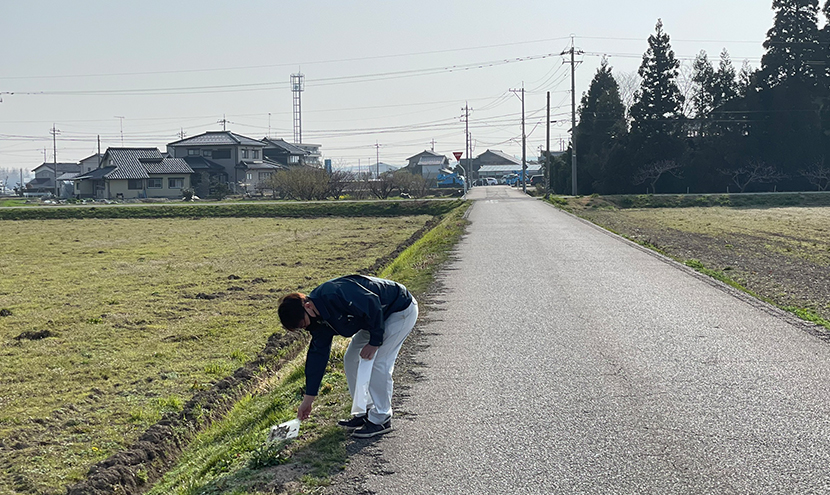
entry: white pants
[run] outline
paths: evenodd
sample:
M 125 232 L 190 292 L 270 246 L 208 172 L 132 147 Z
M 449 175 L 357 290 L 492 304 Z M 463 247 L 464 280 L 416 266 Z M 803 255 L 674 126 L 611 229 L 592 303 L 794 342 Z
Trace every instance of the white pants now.
M 383 342 L 376 352 L 369 385 L 369 403 L 367 407 L 369 421 L 378 424 L 382 424 L 392 418 L 391 400 L 393 392 L 393 381 L 392 376 L 396 359 L 403 342 L 414 327 L 418 316 L 418 305 L 414 298 L 411 305 L 407 309 L 392 314 L 385 321 L 385 331 L 383 337 Z M 362 330 L 353 336 L 344 356 L 344 366 L 350 393 L 354 398 L 354 393 L 358 367 L 361 358 L 359 354 L 363 347 L 370 342 L 370 333 L 366 330 Z

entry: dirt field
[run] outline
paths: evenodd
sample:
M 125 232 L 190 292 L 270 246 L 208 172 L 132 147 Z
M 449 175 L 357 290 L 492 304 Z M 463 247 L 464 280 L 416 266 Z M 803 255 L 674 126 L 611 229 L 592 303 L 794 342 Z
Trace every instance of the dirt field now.
M 683 208 L 616 209 L 600 198 L 581 198 L 570 203 L 574 213 L 635 241 L 647 244 L 679 261 L 698 260 L 707 268 L 721 273 L 744 287 L 749 291 L 779 306 L 810 312 L 830 321 L 830 207 L 729 208 L 725 207 Z

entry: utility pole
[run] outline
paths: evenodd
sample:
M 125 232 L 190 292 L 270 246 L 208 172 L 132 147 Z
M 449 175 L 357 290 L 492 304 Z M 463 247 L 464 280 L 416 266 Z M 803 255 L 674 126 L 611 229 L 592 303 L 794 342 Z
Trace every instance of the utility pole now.
M 380 174 L 379 169 L 379 148 L 380 146 L 376 139 L 376 145 L 375 143 L 376 151 L 376 176 L 378 179 Z
M 545 162 L 547 171 L 545 188 L 546 198 L 551 192 L 551 170 L 550 163 L 551 165 L 550 146 L 550 128 L 551 124 L 550 115 L 550 90 L 547 93 L 547 106 L 546 119 L 547 123 L 546 128 L 546 158 Z
M 434 151 L 435 140 L 433 138 L 431 141 L 431 151 L 435 152 Z
M 464 112 L 463 116 L 465 124 L 465 151 L 467 158 L 467 167 L 461 166 L 465 173 L 465 194 L 468 191 L 472 184 L 472 178 L 471 174 L 472 170 L 472 156 L 471 158 L 472 148 L 469 130 L 469 117 L 471 109 L 465 101 L 465 107 L 461 108 Z
M 225 114 L 223 114 L 223 118 L 221 120 L 217 121 L 217 123 L 221 123 L 223 126 L 223 131 L 226 131 L 226 125 L 228 122 L 225 117 Z
M 583 54 L 583 51 L 575 49 L 573 35 L 571 38 L 571 49 L 564 51 L 559 55 L 570 54 L 571 76 L 572 123 L 571 132 L 572 164 L 572 195 L 577 196 L 577 152 L 575 138 L 576 126 L 575 81 L 575 66 L 576 68 L 575 54 Z
M 124 146 L 123 131 L 123 119 L 126 117 L 120 116 L 114 116 L 114 118 L 116 118 L 120 120 L 120 134 L 122 148 Z
M 526 193 L 527 189 L 526 172 L 527 168 L 526 159 L 526 145 L 525 122 L 525 111 L 524 94 L 525 92 L 523 84 L 521 90 L 517 90 L 511 89 L 510 91 L 515 94 L 520 92 L 521 96 L 520 98 L 522 106 L 522 119 L 521 123 L 522 131 L 522 184 L 523 192 Z
M 55 188 L 55 198 L 59 197 L 58 196 L 58 179 L 57 181 L 58 176 L 56 152 L 56 135 L 61 132 L 55 128 L 56 126 L 53 122 L 53 127 L 50 132 L 53 138 L 53 168 L 55 176 L 54 179 L 55 185 L 54 190 Z

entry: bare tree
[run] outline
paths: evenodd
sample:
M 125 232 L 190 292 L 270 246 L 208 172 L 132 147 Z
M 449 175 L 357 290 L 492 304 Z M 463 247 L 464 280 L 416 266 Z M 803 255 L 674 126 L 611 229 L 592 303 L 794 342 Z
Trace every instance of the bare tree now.
M 394 174 L 390 172 L 385 172 L 375 179 L 370 179 L 368 175 L 366 179 L 369 189 L 373 195 L 379 199 L 387 199 L 397 187 Z
M 733 169 L 724 169 L 718 170 L 722 173 L 729 176 L 734 184 L 738 187 L 740 192 L 743 193 L 748 185 L 752 183 L 774 183 L 787 177 L 788 176 L 779 170 L 779 169 L 760 160 L 752 160 L 745 166 Z
M 681 109 L 682 114 L 689 117 L 693 112 L 693 96 L 699 85 L 694 81 L 695 69 L 692 61 L 681 61 L 680 64 L 678 76 L 676 80 L 677 85 L 683 98 L 683 103 Z
M 663 160 L 641 167 L 634 176 L 632 180 L 633 184 L 637 185 L 648 182 L 653 194 L 656 194 L 656 184 L 664 173 L 668 173 L 677 178 L 682 178 L 682 165 L 672 160 Z
M 393 172 L 393 175 L 396 188 L 400 191 L 401 195 L 408 195 L 414 197 L 421 197 L 425 196 L 428 189 L 427 181 L 419 174 L 417 175 L 412 173 L 407 170 L 402 169 Z
M 267 186 L 274 190 L 275 194 L 280 193 L 289 199 L 306 200 L 319 200 L 326 199 L 329 189 L 329 177 L 327 172 L 323 169 L 307 167 L 299 167 L 278 172 L 267 180 Z
M 799 173 L 807 179 L 809 183 L 817 187 L 818 191 L 825 191 L 830 183 L 830 168 L 826 167 L 824 157 L 822 157 L 806 169 L 799 170 Z
M 354 179 L 354 174 L 343 170 L 335 170 L 329 175 L 328 186 L 328 195 L 336 199 L 340 198 L 349 185 Z
M 634 101 L 634 95 L 640 87 L 642 79 L 635 70 L 634 72 L 614 72 L 614 77 L 616 80 L 619 88 L 620 98 L 625 106 L 627 115 Z
M 347 190 L 350 196 L 354 199 L 360 200 L 365 199 L 369 196 L 370 192 L 368 178 L 355 175 L 353 180 L 351 181 Z

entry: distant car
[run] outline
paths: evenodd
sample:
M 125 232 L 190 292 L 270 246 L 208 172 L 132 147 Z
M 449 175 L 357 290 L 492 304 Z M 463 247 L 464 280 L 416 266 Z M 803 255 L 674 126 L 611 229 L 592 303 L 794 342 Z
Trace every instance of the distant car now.
M 486 183 L 484 184 L 489 185 L 498 185 L 498 180 L 492 177 L 487 177 L 489 178 L 485 178 Z
M 530 179 L 530 184 L 531 186 L 540 185 L 544 185 L 545 181 L 544 175 L 532 175 Z

